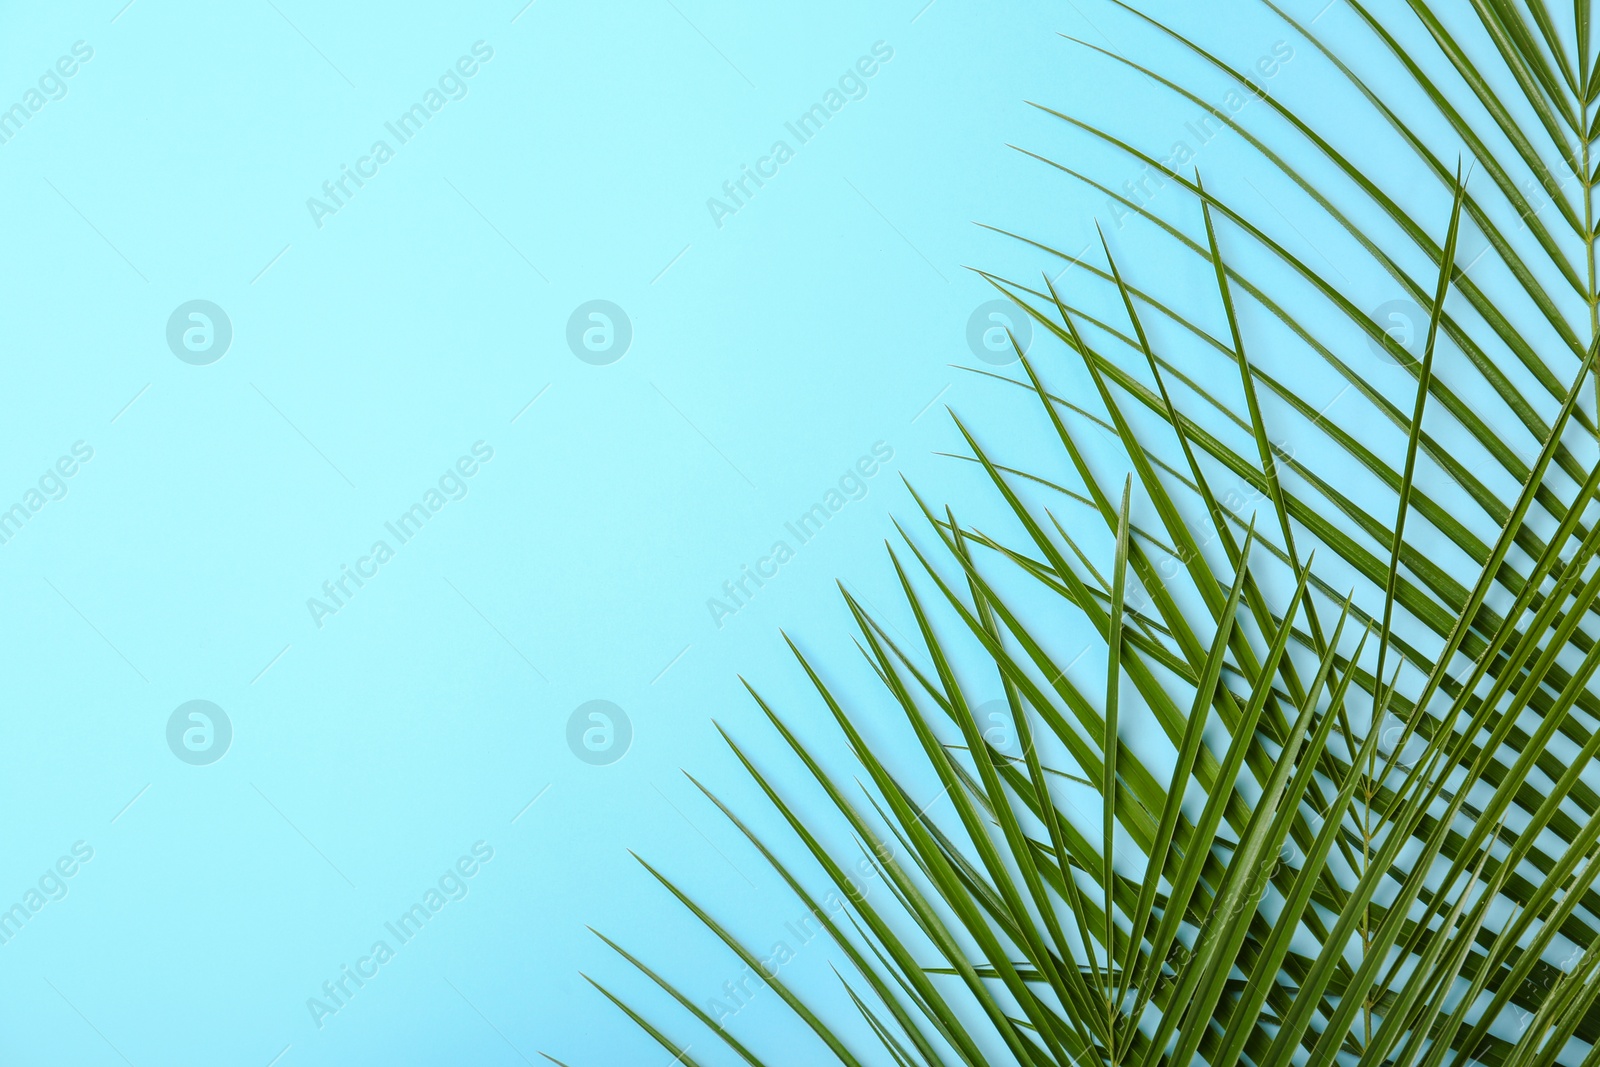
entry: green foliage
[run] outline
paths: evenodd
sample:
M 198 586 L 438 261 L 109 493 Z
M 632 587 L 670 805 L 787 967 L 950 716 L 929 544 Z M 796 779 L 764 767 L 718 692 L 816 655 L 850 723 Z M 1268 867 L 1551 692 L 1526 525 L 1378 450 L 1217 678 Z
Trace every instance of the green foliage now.
M 1584 776 L 1596 750 L 1600 525 L 1589 510 L 1600 483 L 1588 382 L 1600 344 L 1593 208 L 1600 88 L 1586 0 L 1560 21 L 1543 0 L 1474 0 L 1458 5 L 1346 3 L 1390 71 L 1476 163 L 1469 181 L 1398 112 L 1392 85 L 1370 85 L 1306 25 L 1265 0 L 1261 6 L 1306 39 L 1453 202 L 1448 217 L 1414 218 L 1383 185 L 1396 177 L 1361 166 L 1221 57 L 1120 3 L 1131 18 L 1264 103 L 1293 137 L 1294 153 L 1271 145 L 1176 80 L 1105 51 L 1214 117 L 1292 183 L 1428 316 L 1421 356 L 1407 353 L 1346 293 L 1248 215 L 1108 130 L 1052 111 L 1082 134 L 1154 169 L 1189 198 L 1201 239 L 1086 174 L 1039 156 L 1141 219 L 1214 276 L 1221 337 L 1126 277 L 1111 250 L 1073 276 L 1120 305 L 1121 324 L 1100 318 L 1053 286 L 985 277 L 1028 310 L 1044 337 L 1013 382 L 1038 402 L 1050 431 L 1021 468 L 998 463 L 963 422 L 955 425 L 1014 522 L 1013 534 L 985 534 L 916 498 L 926 529 L 889 554 L 917 634 L 898 641 L 847 592 L 862 647 L 910 741 L 890 750 L 863 737 L 865 714 L 790 645 L 866 778 L 847 787 L 755 691 L 755 700 L 889 887 L 888 897 L 851 893 L 856 857 L 841 855 L 731 737 L 732 750 L 845 906 L 832 911 L 781 853 L 702 786 L 836 942 L 860 1048 L 780 978 L 767 983 L 820 1041 L 801 1058 L 745 1045 L 669 980 L 609 940 L 605 943 L 676 1000 L 687 1017 L 654 1024 L 605 993 L 684 1064 L 713 1039 L 746 1064 L 1112 1064 L 1600 1064 L 1600 799 Z M 1335 419 L 1248 357 L 1249 323 L 1270 323 L 1351 387 Z M 1413 381 L 1409 413 L 1338 354 L 1362 336 L 1388 348 Z M 1079 683 L 1058 638 L 1071 624 L 1092 626 L 1105 657 L 1103 692 Z M 1130 472 L 1110 494 L 1081 443 L 1092 430 L 1120 441 Z M 998 686 L 1006 695 L 1019 754 L 992 745 L 974 704 Z M 649 863 L 647 871 L 749 967 L 761 957 Z M 1456 259 L 1468 228 L 1507 292 L 1491 297 Z M 1232 512 L 1213 491 L 1219 475 L 1244 482 L 1265 502 L 1258 520 Z M 1082 364 L 1098 408 L 1051 391 L 1066 359 Z M 1166 735 L 1162 771 L 1124 731 L 1133 712 Z M 1493 492 L 1463 458 L 1469 441 L 1515 495 Z M 1340 204 L 1288 155 L 1307 156 L 1338 183 Z M 1519 426 L 1525 450 L 1484 415 L 1487 396 Z M 1367 478 L 1365 490 L 1342 489 L 1334 459 Z M 919 802 L 910 781 L 944 787 L 939 806 Z M 1091 563 L 1096 544 L 1113 543 L 1108 577 Z M 1404 453 L 1377 444 L 1390 425 L 1405 435 Z M 1387 219 L 1385 244 L 1355 220 Z M 1316 300 L 1275 295 L 1287 279 Z M 1052 480 L 1070 466 L 1077 488 Z

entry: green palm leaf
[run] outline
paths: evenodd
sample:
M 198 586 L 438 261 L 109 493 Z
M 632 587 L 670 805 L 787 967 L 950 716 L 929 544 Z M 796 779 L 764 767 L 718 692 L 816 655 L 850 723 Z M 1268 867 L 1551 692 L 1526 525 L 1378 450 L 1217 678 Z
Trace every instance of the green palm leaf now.
M 730 735 L 723 736 L 787 832 L 780 843 L 700 787 L 818 921 L 838 950 L 847 1011 L 836 1018 L 788 977 L 766 980 L 815 1041 L 803 1055 L 724 1028 L 677 980 L 607 939 L 628 967 L 679 1005 L 685 1042 L 596 982 L 596 988 L 673 1055 L 724 1053 L 739 1062 L 876 1064 L 1413 1065 L 1600 1063 L 1600 799 L 1590 762 L 1600 751 L 1600 531 L 1593 370 L 1600 353 L 1600 286 L 1595 249 L 1600 84 L 1586 0 L 1558 13 L 1543 0 L 1341 4 L 1335 17 L 1370 46 L 1359 74 L 1321 28 L 1260 0 L 1261 19 L 1296 32 L 1405 158 L 1374 167 L 1206 44 L 1117 0 L 1104 6 L 1258 102 L 1277 125 L 1247 122 L 1172 74 L 1084 41 L 1080 53 L 1202 110 L 1298 192 L 1297 210 L 1359 251 L 1361 268 L 1426 310 L 1420 350 L 1406 351 L 1349 291 L 1276 236 L 1261 210 L 1164 164 L 1135 138 L 1039 103 L 1066 131 L 1150 170 L 1175 200 L 1163 211 L 1046 152 L 1023 151 L 1139 223 L 1166 255 L 1118 256 L 1102 235 L 1103 267 L 1016 233 L 1022 248 L 1077 267 L 1071 287 L 981 275 L 1030 314 L 1040 339 L 1005 379 L 1039 405 L 1050 431 L 1024 459 L 1002 463 L 967 422 L 954 423 L 1006 522 L 1000 532 L 971 527 L 912 492 L 925 527 L 889 552 L 914 641 L 843 594 L 879 692 L 859 702 L 789 646 L 863 776 L 849 789 L 752 688 L 751 695 L 826 803 L 806 809 Z M 1188 267 L 1208 277 L 1223 332 L 1146 282 Z M 664 872 L 646 870 L 738 960 L 759 970 L 758 955 Z M 1021 753 L 997 750 L 977 716 L 982 694 L 1002 691 Z M 1284 360 L 1315 361 L 1348 395 L 1332 419 Z M 829 843 L 847 831 L 889 892 L 867 898 Z M 1117 441 L 1127 468 L 1114 495 L 1083 441 L 1088 431 Z M 1408 398 L 1356 366 L 1369 342 L 1394 356 Z M 1104 674 L 1077 666 L 1062 635 L 1083 630 L 1104 647 Z M 866 707 L 894 707 L 901 744 L 868 741 Z M 1266 503 L 1263 510 L 1216 488 L 1235 480 Z M 1468 265 L 1457 252 L 1469 235 L 1484 248 Z M 1066 385 L 1080 367 L 1093 393 Z

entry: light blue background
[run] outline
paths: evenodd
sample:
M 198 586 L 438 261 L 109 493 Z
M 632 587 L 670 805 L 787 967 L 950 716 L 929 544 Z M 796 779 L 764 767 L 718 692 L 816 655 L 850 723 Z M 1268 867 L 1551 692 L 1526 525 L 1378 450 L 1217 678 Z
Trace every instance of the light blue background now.
M 710 724 L 714 717 L 768 758 L 778 754 L 736 676 L 741 671 L 815 731 L 777 628 L 840 665 L 853 657 L 833 579 L 843 577 L 873 604 L 895 595 L 881 544 L 913 510 L 899 477 L 959 501 L 972 473 L 933 453 L 956 446 L 946 403 L 1002 441 L 1037 432 L 1007 389 L 968 374 L 967 316 L 993 294 L 966 265 L 1034 275 L 1048 260 L 971 223 L 1013 228 L 1077 253 L 1105 202 L 1006 147 L 1100 152 L 1026 104 L 1029 99 L 1178 130 L 1189 113 L 1126 78 L 1112 94 L 1060 34 L 1100 32 L 1073 4 L 954 1 L 763 6 L 687 1 L 312 5 L 299 0 L 108 0 L 0 8 L 0 106 L 10 105 L 79 40 L 95 55 L 1 150 L 4 391 L 0 393 L 0 507 L 14 501 L 80 439 L 95 456 L 0 552 L 5 712 L 0 904 L 9 904 L 79 839 L 95 856 L 0 952 L 0 1059 L 9 1064 L 514 1064 L 546 1051 L 574 1064 L 665 1064 L 668 1058 L 580 979 L 580 968 L 621 991 L 642 986 L 583 926 L 590 923 L 669 970 L 702 1002 L 739 971 L 627 854 L 630 847 L 661 865 L 757 943 L 802 913 L 678 770 L 747 801 L 752 795 Z M 339 614 L 315 627 L 305 604 L 480 439 L 495 457 Z M 316 1027 L 305 1004 L 480 839 L 495 858 L 335 1016 Z M 315 227 L 305 204 L 480 39 L 495 56 L 339 213 Z M 881 440 L 895 457 L 745 608 L 716 628 L 707 602 Z M 880 40 L 895 56 L 738 214 L 716 227 L 705 205 Z M 224 707 L 236 733 L 220 763 L 191 768 L 167 751 L 164 725 L 176 705 L 199 697 Z M 606 368 L 575 359 L 563 337 L 571 309 L 595 297 L 621 304 L 634 324 L 632 349 Z M 220 363 L 190 367 L 165 346 L 167 315 L 196 297 L 226 308 L 235 338 Z M 635 737 L 622 762 L 594 768 L 566 748 L 567 715 L 596 697 L 626 709 Z M 835 997 L 822 952 L 784 976 Z M 790 1027 L 767 993 L 737 1033 Z M 1285 34 L 1241 29 L 1233 56 L 1247 63 Z

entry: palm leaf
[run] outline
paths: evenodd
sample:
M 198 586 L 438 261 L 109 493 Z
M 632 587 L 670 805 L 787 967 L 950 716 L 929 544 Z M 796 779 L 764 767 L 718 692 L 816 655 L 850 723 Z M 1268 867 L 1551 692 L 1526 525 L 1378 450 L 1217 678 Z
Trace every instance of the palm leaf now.
M 1170 209 L 1039 151 L 1023 150 L 1146 231 L 1140 257 L 1118 256 L 1102 234 L 1103 266 L 1007 230 L 1024 248 L 1078 268 L 1069 288 L 980 275 L 1030 314 L 1040 339 L 1005 379 L 1039 405 L 1050 431 L 1024 459 L 1002 463 L 967 421 L 954 426 L 993 490 L 1000 530 L 971 527 L 912 492 L 929 537 L 903 529 L 889 556 L 915 639 L 901 639 L 845 592 L 876 695 L 852 697 L 789 645 L 859 771 L 863 804 L 752 688 L 757 704 L 824 801 L 813 811 L 723 734 L 789 837 L 781 844 L 702 789 L 824 928 L 849 970 L 836 972 L 855 1015 L 833 1020 L 788 978 L 768 981 L 815 1040 L 802 1062 L 945 1064 L 1468 1064 L 1600 1063 L 1600 800 L 1590 762 L 1600 751 L 1599 473 L 1589 379 L 1600 351 L 1600 285 L 1594 244 L 1600 85 L 1586 0 L 1559 14 L 1541 0 L 1341 5 L 1335 18 L 1370 48 L 1359 74 L 1330 29 L 1259 0 L 1262 23 L 1293 30 L 1402 159 L 1377 166 L 1192 34 L 1112 0 L 1102 6 L 1261 104 L 1272 126 L 1212 104 L 1187 78 L 1081 41 L 1081 56 L 1201 109 L 1295 191 L 1297 210 L 1358 251 L 1359 268 L 1425 310 L 1420 350 L 1400 347 L 1349 286 L 1325 276 L 1254 206 L 1163 162 L 1136 137 L 1040 102 L 1076 145 L 1088 140 L 1156 176 Z M 609 940 L 607 944 L 727 1053 L 748 1064 L 802 1061 L 726 1030 L 674 979 Z M 1145 281 L 1193 268 L 1213 285 L 1220 333 Z M 974 709 L 995 688 L 1004 694 L 1022 754 L 1003 755 L 986 740 Z M 705 905 L 647 863 L 661 885 L 747 967 L 760 961 Z M 888 897 L 852 895 L 847 863 L 826 843 L 845 831 L 881 873 Z M 1064 634 L 1083 630 L 1105 648 L 1103 691 L 1069 660 Z M 1109 491 L 1082 434 L 1104 431 L 1122 450 L 1121 495 Z M 1309 360 L 1346 388 L 1334 417 L 1287 366 Z M 1410 400 L 1355 365 L 1369 342 L 1394 356 Z M 904 744 L 868 741 L 864 717 L 887 701 Z M 599 984 L 595 987 L 674 1055 L 687 1048 Z M 1262 521 L 1218 485 L 1238 481 L 1270 510 Z M 1457 254 L 1469 233 L 1485 247 L 1468 265 Z M 924 785 L 950 799 L 932 815 Z

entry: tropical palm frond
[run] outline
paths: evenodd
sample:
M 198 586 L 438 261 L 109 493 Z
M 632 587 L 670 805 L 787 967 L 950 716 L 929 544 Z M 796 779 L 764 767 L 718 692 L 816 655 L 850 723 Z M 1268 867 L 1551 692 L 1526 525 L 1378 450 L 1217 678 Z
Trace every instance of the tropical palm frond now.
M 789 645 L 865 778 L 843 782 L 753 687 L 754 700 L 862 854 L 848 858 L 738 741 L 723 737 L 800 848 L 771 841 L 696 780 L 826 932 L 848 967 L 836 972 L 854 1016 L 833 1019 L 663 872 L 645 868 L 780 999 L 818 1042 L 803 1060 L 861 1064 L 1416 1065 L 1600 1063 L 1600 798 L 1590 766 L 1600 747 L 1600 520 L 1596 427 L 1600 317 L 1593 194 L 1600 177 L 1600 81 L 1586 0 L 1557 17 L 1544 0 L 1339 5 L 1337 18 L 1380 59 L 1386 81 L 1359 72 L 1326 28 L 1260 0 L 1261 17 L 1295 35 L 1401 159 L 1379 166 L 1188 33 L 1113 0 L 1106 4 L 1260 106 L 1249 121 L 1173 76 L 1091 43 L 1077 46 L 1199 109 L 1299 192 L 1297 211 L 1359 252 L 1361 268 L 1417 307 L 1414 343 L 1400 344 L 1344 276 L 1332 281 L 1253 202 L 1221 193 L 1120 133 L 1040 103 L 1042 112 L 1185 194 L 1156 205 L 1042 153 L 1025 153 L 1086 188 L 1209 278 L 1215 314 L 1187 310 L 1137 280 L 1171 274 L 1101 245 L 1103 265 L 1000 228 L 1074 273 L 1072 285 L 983 276 L 1028 313 L 1041 336 L 1006 379 L 1037 403 L 1049 436 L 1022 461 L 1002 464 L 960 418 L 954 426 L 1003 507 L 1005 529 L 975 529 L 912 492 L 923 525 L 889 553 L 913 641 L 840 587 L 880 693 L 855 701 Z M 802 1062 L 738 1035 L 673 981 L 608 939 L 606 943 L 688 1014 L 672 1036 L 602 986 L 596 987 L 683 1063 L 709 1031 L 729 1057 L 751 1065 Z M 1291 361 L 1313 361 L 1349 395 L 1331 417 Z M 865 708 L 896 708 L 903 745 L 868 740 Z M 1016 747 L 997 745 L 979 706 L 998 688 Z M 1091 629 L 1102 663 L 1078 668 L 1061 635 Z M 1128 468 L 1109 479 L 1095 468 L 1110 437 Z M 888 896 L 854 891 L 859 862 L 880 876 Z M 1392 357 L 1383 377 L 1359 366 L 1367 344 Z M 1437 182 L 1437 197 L 1400 185 L 1417 172 Z

